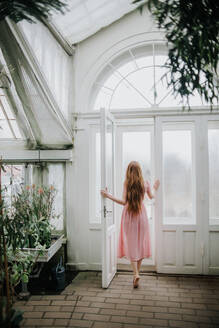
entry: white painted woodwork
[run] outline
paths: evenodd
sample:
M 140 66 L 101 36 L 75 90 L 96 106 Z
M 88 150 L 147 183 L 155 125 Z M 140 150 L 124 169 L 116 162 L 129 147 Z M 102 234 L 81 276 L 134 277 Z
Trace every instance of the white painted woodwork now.
M 107 288 L 112 280 L 116 272 L 117 258 L 117 251 L 115 214 L 114 205 L 112 202 L 103 197 L 101 199 L 101 217 L 102 239 L 102 288 Z M 115 181 L 114 177 L 115 171 L 114 159 L 115 155 L 115 125 L 113 117 L 107 113 L 105 109 L 101 109 L 100 126 L 101 152 L 101 189 L 109 188 L 111 185 L 111 193 L 114 194 L 115 192 Z M 107 134 L 109 134 L 110 142 L 107 142 Z M 108 157 L 111 163 L 107 162 Z M 110 171 L 108 173 L 108 165 Z
M 158 191 L 157 196 L 156 216 L 155 220 L 156 224 L 157 244 L 157 272 L 178 273 L 202 273 L 202 260 L 201 251 L 202 229 L 202 217 L 200 205 L 201 203 L 199 198 L 200 193 L 196 192 L 202 188 L 200 180 L 201 178 L 198 168 L 200 167 L 199 162 L 200 157 L 199 150 L 199 145 L 198 128 L 199 118 L 195 117 L 186 117 L 182 118 L 178 117 L 158 117 L 156 120 L 156 175 L 161 180 L 161 185 Z M 163 131 L 175 130 L 173 129 L 191 131 L 192 163 L 192 196 L 193 210 L 191 219 L 174 218 L 174 220 L 164 220 L 164 203 L 165 199 L 163 182 L 164 176 L 163 165 L 164 165 L 162 141 Z
M 37 150 L 11 149 L 8 150 L 4 149 L 0 149 L 0 157 L 2 157 L 3 161 L 6 162 L 25 162 L 50 161 L 72 161 L 72 150 Z

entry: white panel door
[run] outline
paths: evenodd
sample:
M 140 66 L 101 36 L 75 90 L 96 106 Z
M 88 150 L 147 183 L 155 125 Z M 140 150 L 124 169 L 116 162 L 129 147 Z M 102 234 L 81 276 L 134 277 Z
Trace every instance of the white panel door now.
M 199 144 L 198 131 L 198 117 L 160 117 L 156 119 L 156 124 L 155 128 L 156 132 L 156 176 L 161 180 L 161 185 L 157 193 L 155 211 L 155 218 L 157 241 L 156 247 L 157 271 L 169 273 L 202 273 L 202 260 L 203 256 L 202 235 L 202 223 L 203 217 L 201 205 L 203 185 L 200 179 L 201 173 Z
M 116 272 L 117 257 L 116 240 L 116 232 L 115 215 L 114 204 L 111 200 L 101 197 L 101 215 L 102 237 L 102 288 L 107 288 L 112 280 Z M 114 179 L 115 171 L 115 164 L 114 166 L 115 158 L 115 124 L 112 115 L 104 109 L 101 109 L 100 131 L 101 139 L 101 189 L 105 189 L 107 186 L 109 193 L 115 194 L 115 183 Z

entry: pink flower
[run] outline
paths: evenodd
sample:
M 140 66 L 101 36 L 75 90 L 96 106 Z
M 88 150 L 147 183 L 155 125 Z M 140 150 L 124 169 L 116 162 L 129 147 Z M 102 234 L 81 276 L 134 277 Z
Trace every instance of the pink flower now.
M 43 193 L 43 189 L 41 188 L 39 188 L 38 191 L 39 194 L 42 194 Z
M 28 184 L 26 187 L 26 190 L 30 190 L 30 186 Z

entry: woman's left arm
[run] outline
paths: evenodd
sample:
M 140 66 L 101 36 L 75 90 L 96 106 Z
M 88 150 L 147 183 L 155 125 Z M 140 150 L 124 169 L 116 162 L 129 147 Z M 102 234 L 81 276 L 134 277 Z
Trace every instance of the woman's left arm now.
M 149 183 L 147 181 L 147 185 L 146 192 L 149 198 L 151 199 L 155 198 L 155 193 L 152 193 L 151 188 Z M 153 186 L 154 192 L 156 192 L 160 185 L 160 181 L 157 179 L 154 184 Z

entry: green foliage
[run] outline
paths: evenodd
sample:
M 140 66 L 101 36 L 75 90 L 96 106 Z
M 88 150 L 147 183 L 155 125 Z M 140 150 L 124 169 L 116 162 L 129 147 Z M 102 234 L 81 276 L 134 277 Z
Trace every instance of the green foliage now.
M 12 248 L 15 249 L 19 246 L 21 248 L 35 248 L 40 246 L 50 247 L 51 241 L 52 227 L 50 219 L 52 218 L 59 217 L 55 213 L 53 208 L 56 191 L 53 187 L 36 187 L 34 184 L 31 188 L 30 186 L 23 187 L 13 196 L 11 206 L 12 206 L 11 221 L 8 227 L 9 235 L 13 235 L 10 241 Z M 16 234 L 12 233 L 16 230 Z
M 218 65 L 219 43 L 219 2 L 212 0 L 190 0 L 186 1 L 178 0 L 148 0 L 147 4 L 159 28 L 164 29 L 166 38 L 170 47 L 168 54 L 168 60 L 166 64 L 170 69 L 170 78 L 168 81 L 168 85 L 173 87 L 173 94 L 181 96 L 189 105 L 189 95 L 192 95 L 196 89 L 201 97 L 207 102 L 211 104 L 218 102 L 218 77 L 217 73 Z M 140 2 L 140 0 L 136 0 L 132 3 Z M 165 77 L 168 78 L 168 73 Z
M 50 12 L 54 10 L 63 13 L 64 8 L 66 8 L 66 4 L 64 1 L 56 0 L 0 0 L 0 21 L 4 19 L 8 16 L 16 23 L 24 19 L 30 22 L 34 22 L 36 20 L 34 19 L 41 20 L 42 18 L 47 19 L 49 16 Z
M 17 194 L 13 196 L 10 207 L 5 201 L 4 192 L 1 192 L 0 207 L 0 297 L 3 291 L 3 286 L 6 279 L 5 263 L 8 263 L 7 267 L 8 271 L 10 289 L 13 293 L 14 288 L 21 280 L 25 283 L 27 283 L 34 265 L 39 255 L 41 255 L 45 249 L 49 247 L 51 243 L 52 226 L 50 220 L 52 218 L 58 217 L 54 212 L 53 206 L 56 190 L 52 187 L 37 187 L 34 185 L 31 187 L 27 186 L 25 187 L 21 186 L 20 190 Z M 0 302 L 0 327 L 18 327 L 21 317 L 21 313 L 10 307 L 7 311 L 3 302 Z M 38 251 L 34 253 L 22 249 L 26 247 L 37 248 Z M 5 240 L 6 252 L 4 254 L 4 242 Z
M 8 314 L 5 310 L 6 308 L 6 301 L 4 297 L 3 297 L 1 298 L 0 299 L 0 327 L 5 328 L 18 328 L 21 326 L 19 325 L 23 318 L 23 315 L 22 317 L 23 312 L 19 310 L 12 308 L 10 310 Z

